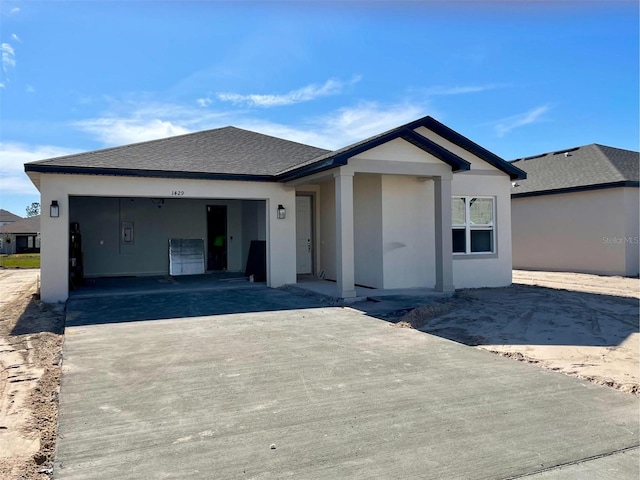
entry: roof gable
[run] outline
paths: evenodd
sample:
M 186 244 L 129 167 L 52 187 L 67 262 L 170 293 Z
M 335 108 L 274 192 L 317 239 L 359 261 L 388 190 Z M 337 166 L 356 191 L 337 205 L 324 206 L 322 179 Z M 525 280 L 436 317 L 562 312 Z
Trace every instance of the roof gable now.
M 470 163 L 446 148 L 418 133 L 415 130 L 421 127 L 427 128 L 450 142 L 471 153 L 500 170 L 506 173 L 513 179 L 526 178 L 526 174 L 516 167 L 437 121 L 429 116 L 420 119 L 382 133 L 332 152 L 328 153 L 280 173 L 280 176 L 287 180 L 298 178 L 342 165 L 346 165 L 349 158 L 397 138 L 405 140 L 450 165 L 453 171 L 465 171 L 470 169 Z
M 40 231 L 40 215 L 36 215 L 38 216 L 29 217 L 6 225 L 0 226 L 0 233 L 7 234 L 25 234 L 36 233 Z
M 592 144 L 584 146 L 577 147 L 515 160 L 513 164 L 526 171 L 528 176 L 526 180 L 518 181 L 516 186 L 512 187 L 512 197 L 528 196 L 564 192 L 578 189 L 582 190 L 609 187 L 624 186 L 638 186 L 640 153 L 596 144 Z
M 14 214 L 13 213 L 3 209 L 0 209 L 0 222 L 15 222 L 23 219 L 19 216 Z

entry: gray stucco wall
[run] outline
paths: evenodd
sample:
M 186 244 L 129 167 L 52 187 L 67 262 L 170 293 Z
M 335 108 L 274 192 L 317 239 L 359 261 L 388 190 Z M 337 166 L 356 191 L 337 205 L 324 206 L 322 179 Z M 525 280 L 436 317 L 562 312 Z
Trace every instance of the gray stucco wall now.
M 512 235 L 514 268 L 591 273 L 609 275 L 624 275 L 633 276 L 638 274 L 638 189 L 617 188 L 512 199 Z

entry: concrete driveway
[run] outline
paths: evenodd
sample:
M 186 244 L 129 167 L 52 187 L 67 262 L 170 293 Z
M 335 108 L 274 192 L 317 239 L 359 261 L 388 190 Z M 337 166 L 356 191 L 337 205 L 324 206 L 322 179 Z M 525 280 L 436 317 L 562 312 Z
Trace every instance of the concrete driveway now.
M 429 478 L 500 479 L 528 477 L 544 479 L 577 478 L 638 479 L 639 418 L 637 397 L 498 356 L 425 333 L 398 327 L 349 308 L 323 306 L 316 300 L 266 288 L 241 291 L 164 295 L 145 305 L 141 298 L 71 300 L 67 309 L 73 325 L 66 330 L 55 479 L 252 479 Z M 263 301 L 263 312 L 217 315 L 216 304 L 226 313 L 233 302 L 256 307 Z M 186 314 L 167 319 L 161 305 L 182 305 Z M 122 323 L 107 322 L 119 315 Z M 136 314 L 146 321 L 132 321 Z

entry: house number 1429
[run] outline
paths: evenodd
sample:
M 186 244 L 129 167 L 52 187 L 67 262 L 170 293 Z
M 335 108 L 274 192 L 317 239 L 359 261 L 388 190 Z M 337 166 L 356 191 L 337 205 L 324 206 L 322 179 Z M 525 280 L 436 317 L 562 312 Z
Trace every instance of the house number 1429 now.
M 172 190 L 171 193 L 172 196 L 184 196 L 184 191 L 180 190 Z

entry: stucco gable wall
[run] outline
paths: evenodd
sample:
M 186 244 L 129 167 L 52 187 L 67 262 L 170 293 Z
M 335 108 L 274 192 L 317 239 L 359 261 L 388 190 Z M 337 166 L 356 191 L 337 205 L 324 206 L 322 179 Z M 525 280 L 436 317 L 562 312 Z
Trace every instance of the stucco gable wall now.
M 420 127 L 414 130 L 415 132 L 440 145 L 444 148 L 457 155 L 471 164 L 471 171 L 478 170 L 492 171 L 499 175 L 503 175 L 508 177 L 508 175 L 495 167 L 462 148 L 441 137 L 425 127 Z
M 399 161 L 419 163 L 428 163 L 441 164 L 442 161 L 434 157 L 421 149 L 402 139 L 397 138 L 352 157 L 355 159 L 390 161 Z

